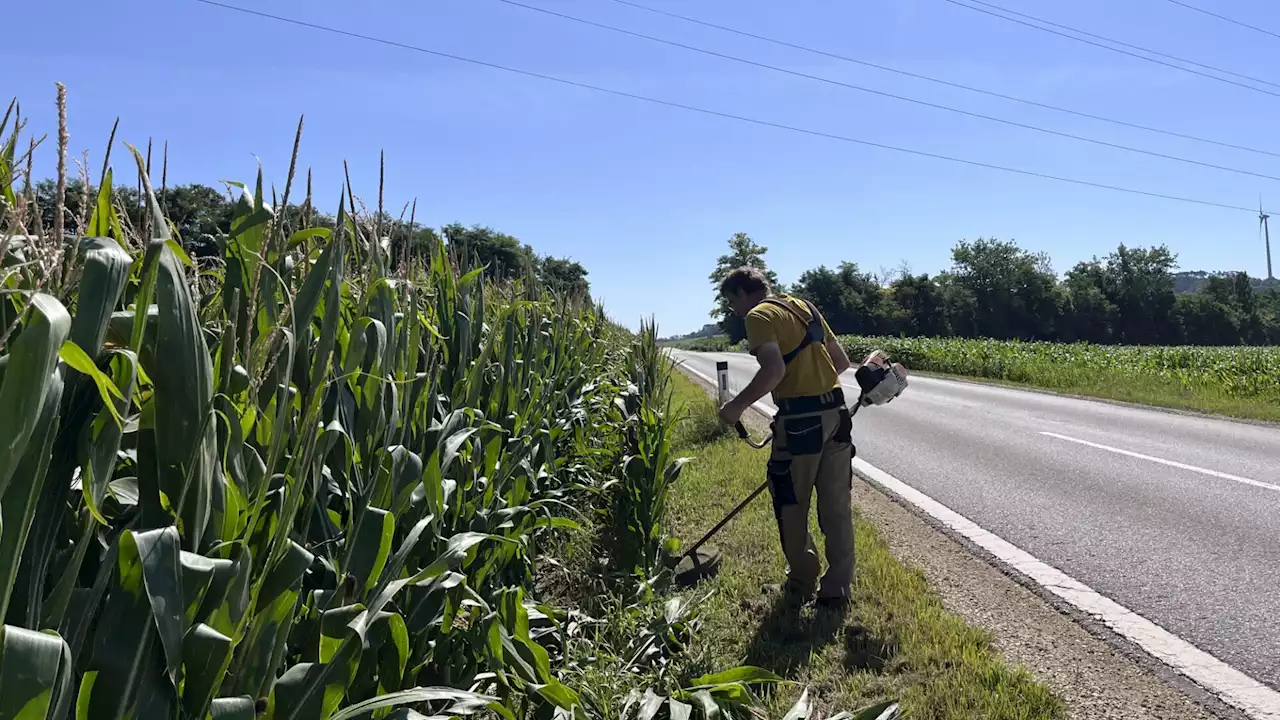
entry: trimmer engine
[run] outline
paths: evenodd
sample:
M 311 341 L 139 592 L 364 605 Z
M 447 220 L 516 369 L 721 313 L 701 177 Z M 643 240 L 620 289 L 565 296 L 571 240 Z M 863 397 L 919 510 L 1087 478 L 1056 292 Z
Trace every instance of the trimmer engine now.
M 867 356 L 863 363 L 855 372 L 855 378 L 861 390 L 859 405 L 883 405 L 898 397 L 907 387 L 907 371 L 901 363 L 893 363 L 883 351 L 875 350 Z

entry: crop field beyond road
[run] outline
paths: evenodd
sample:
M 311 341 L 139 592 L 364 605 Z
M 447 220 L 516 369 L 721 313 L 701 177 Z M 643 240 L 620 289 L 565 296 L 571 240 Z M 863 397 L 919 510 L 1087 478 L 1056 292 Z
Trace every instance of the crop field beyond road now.
M 1029 342 L 952 338 L 910 338 L 842 335 L 843 346 L 855 362 L 875 348 L 883 349 L 910 370 L 994 380 L 1094 397 L 1262 420 L 1280 420 L 1280 348 L 1248 346 L 1230 347 L 1181 346 L 1113 346 L 1078 343 Z M 731 345 L 723 336 L 670 343 L 677 348 L 699 351 L 744 350 L 743 344 Z

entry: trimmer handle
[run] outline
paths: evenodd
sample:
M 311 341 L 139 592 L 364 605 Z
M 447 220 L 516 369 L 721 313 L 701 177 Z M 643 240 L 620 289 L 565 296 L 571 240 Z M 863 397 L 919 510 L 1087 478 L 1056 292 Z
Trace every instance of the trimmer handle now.
M 735 428 L 740 438 L 745 441 L 754 448 L 761 449 L 767 446 L 772 438 L 772 435 L 766 438 L 762 441 L 758 443 L 751 440 L 745 427 L 741 421 L 740 421 L 735 424 Z

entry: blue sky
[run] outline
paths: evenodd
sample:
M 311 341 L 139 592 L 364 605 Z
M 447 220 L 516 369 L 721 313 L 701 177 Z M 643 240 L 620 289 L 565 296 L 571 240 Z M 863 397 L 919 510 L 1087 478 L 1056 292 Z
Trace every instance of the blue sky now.
M 376 202 L 378 152 L 387 151 L 388 206 L 418 198 L 419 217 L 431 225 L 484 223 L 517 236 L 540 252 L 572 257 L 587 266 L 594 290 L 617 319 L 631 326 L 652 315 L 665 335 L 698 329 L 714 302 L 708 275 L 731 234 L 744 231 L 769 248 L 766 259 L 785 282 L 814 266 L 852 260 L 868 271 L 908 264 L 914 272 L 945 270 L 955 241 L 993 236 L 1049 253 L 1058 272 L 1119 245 L 1169 244 L 1185 269 L 1239 269 L 1266 274 L 1257 216 L 1002 173 L 721 119 L 583 90 L 232 12 L 186 0 L 84 1 L 77 3 L 19 3 L 6 12 L 21 33 L 8 33 L 0 94 L 19 97 L 33 129 L 55 135 L 54 82 L 68 84 L 72 151 L 88 150 L 95 168 L 115 116 L 121 117 L 120 141 L 170 143 L 170 182 L 252 181 L 257 160 L 282 188 L 297 116 L 306 113 L 302 164 L 313 167 L 320 200 L 337 203 L 344 159 L 365 201 Z M 341 2 L 334 0 L 239 0 L 244 7 L 676 102 L 878 142 L 1093 181 L 1250 207 L 1261 197 L 1280 205 L 1280 183 L 1075 142 L 947 113 L 627 37 L 488 0 Z M 759 0 L 641 0 L 656 7 L 898 68 L 1114 118 L 1280 152 L 1273 130 L 1280 100 L 1031 30 L 935 0 L 770 3 Z M 525 0 L 530 4 L 816 75 L 1100 139 L 1279 176 L 1280 160 L 1136 131 L 967 93 L 663 18 L 605 0 Z M 999 0 L 1008 8 L 1280 83 L 1280 41 L 1158 0 L 1048 2 L 1044 0 Z M 1280 31 L 1280 11 L 1262 0 L 1200 0 L 1201 6 Z M 50 142 L 38 161 L 51 170 L 55 150 Z

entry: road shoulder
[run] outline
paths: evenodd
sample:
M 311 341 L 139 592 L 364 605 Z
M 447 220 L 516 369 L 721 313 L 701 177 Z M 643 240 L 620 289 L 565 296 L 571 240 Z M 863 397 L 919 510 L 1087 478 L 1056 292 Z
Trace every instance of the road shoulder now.
M 1023 666 L 1035 677 L 1049 686 L 1068 706 L 1071 718 L 1140 720 L 1235 718 L 1243 717 L 1222 705 L 1213 712 L 1192 697 L 1175 687 L 1151 663 L 1143 663 L 1094 634 L 1063 612 L 859 477 L 854 484 L 854 501 L 861 517 L 879 530 L 893 553 L 903 563 L 922 572 L 947 609 L 992 635 L 995 646 L 1010 663 Z
M 1073 617 L 1009 575 L 949 533 L 935 526 L 855 474 L 854 503 L 859 517 L 880 532 L 893 555 L 906 566 L 921 573 L 947 610 L 990 635 L 994 646 L 1010 665 L 1023 667 L 1065 702 L 1070 719 L 1141 720 L 1243 718 L 1242 714 L 1226 706 L 1137 649 L 1124 647 L 1121 641 L 1083 618 Z M 767 430 L 766 418 L 753 412 L 743 419 L 758 432 Z M 713 390 L 703 379 L 686 374 L 706 391 Z

